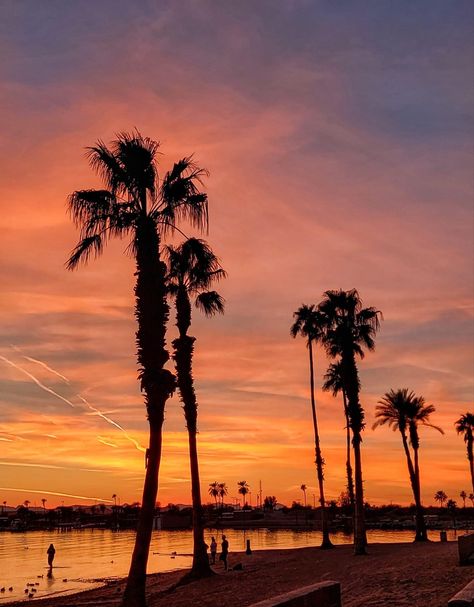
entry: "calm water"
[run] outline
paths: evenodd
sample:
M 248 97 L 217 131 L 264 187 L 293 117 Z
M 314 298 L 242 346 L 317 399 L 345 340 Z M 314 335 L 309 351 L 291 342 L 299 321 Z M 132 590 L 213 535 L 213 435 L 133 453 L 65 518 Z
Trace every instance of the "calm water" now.
M 99 579 L 121 577 L 127 575 L 135 534 L 130 531 L 113 532 L 108 530 L 94 530 L 88 529 L 63 533 L 42 531 L 23 533 L 0 532 L 0 588 L 6 587 L 6 593 L 0 593 L 0 603 L 26 598 L 24 591 L 27 582 L 36 583 L 36 597 L 74 592 L 92 587 Z M 273 549 L 317 546 L 322 539 L 318 531 L 271 530 L 261 529 L 246 531 L 228 529 L 213 532 L 219 544 L 222 533 L 226 534 L 232 551 L 244 551 L 246 539 L 251 539 L 252 549 Z M 192 537 L 191 531 L 158 531 L 153 533 L 148 572 L 168 571 L 189 567 L 191 563 Z M 368 530 L 368 542 L 412 542 L 413 531 L 390 531 Z M 52 579 L 46 577 L 48 569 L 46 551 L 50 543 L 55 544 L 56 552 Z M 331 536 L 335 544 L 351 544 L 351 536 L 339 533 Z M 439 540 L 439 532 L 431 532 L 431 539 Z M 209 545 L 211 533 L 205 533 Z M 447 538 L 455 540 L 453 531 Z M 10 586 L 14 588 L 13 592 L 7 591 Z

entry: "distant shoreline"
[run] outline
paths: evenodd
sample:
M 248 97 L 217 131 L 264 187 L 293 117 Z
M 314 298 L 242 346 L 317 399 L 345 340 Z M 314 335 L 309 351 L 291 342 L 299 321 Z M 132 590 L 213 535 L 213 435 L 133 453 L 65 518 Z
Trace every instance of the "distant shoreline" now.
M 414 607 L 444 607 L 450 597 L 472 579 L 472 568 L 458 566 L 456 542 L 427 542 L 429 543 L 371 544 L 366 557 L 354 557 L 350 545 L 336 546 L 333 550 L 322 551 L 317 548 L 304 548 L 255 551 L 250 557 L 240 553 L 230 553 L 230 566 L 241 563 L 244 570 L 224 572 L 220 562 L 216 567 L 216 576 L 170 590 L 182 576 L 185 570 L 166 573 L 153 573 L 148 576 L 149 607 L 196 607 L 216 607 L 235 607 L 237 595 L 239 607 L 246 607 L 262 599 L 321 580 L 335 580 L 341 582 L 344 607 L 362 607 L 370 600 L 377 600 L 379 605 L 410 605 Z M 41 607 L 86 607 L 99 606 L 106 601 L 108 607 L 119 607 L 124 585 L 124 579 L 94 589 L 61 597 L 37 599 L 33 602 Z M 25 602 L 8 603 L 8 607 L 23 607 Z

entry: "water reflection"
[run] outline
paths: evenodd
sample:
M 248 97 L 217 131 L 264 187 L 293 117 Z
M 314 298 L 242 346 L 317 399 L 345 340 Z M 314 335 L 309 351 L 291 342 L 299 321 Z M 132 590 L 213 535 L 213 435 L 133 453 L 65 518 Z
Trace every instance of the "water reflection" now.
M 130 531 L 113 532 L 108 530 L 86 530 L 62 533 L 42 531 L 23 533 L 0 532 L 0 586 L 13 587 L 14 591 L 0 597 L 0 604 L 12 600 L 25 598 L 24 590 L 27 583 L 38 583 L 36 597 L 53 594 L 75 592 L 97 584 L 97 579 L 121 577 L 127 574 L 135 534 Z M 250 538 L 252 550 L 317 546 L 321 541 L 321 535 L 318 531 L 270 529 L 239 530 L 226 529 L 222 530 L 206 530 L 206 540 L 209 545 L 212 534 L 220 546 L 222 534 L 226 535 L 230 545 L 230 551 L 245 551 L 246 540 Z M 149 563 L 149 572 L 167 571 L 189 567 L 191 563 L 192 531 L 157 531 L 153 533 Z M 396 531 L 368 530 L 369 543 L 412 542 L 414 535 L 412 531 Z M 330 536 L 335 544 L 349 544 L 353 540 L 351 535 L 340 532 Z M 54 543 L 56 550 L 53 570 L 49 570 L 46 551 L 50 543 Z M 439 532 L 430 532 L 430 539 L 439 540 Z M 448 532 L 448 539 L 455 539 L 454 532 Z

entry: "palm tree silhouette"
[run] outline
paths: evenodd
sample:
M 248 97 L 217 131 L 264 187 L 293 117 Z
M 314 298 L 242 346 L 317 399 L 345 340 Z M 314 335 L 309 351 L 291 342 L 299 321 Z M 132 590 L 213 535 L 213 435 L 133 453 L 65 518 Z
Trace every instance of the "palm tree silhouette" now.
M 249 485 L 248 485 L 247 481 L 243 480 L 238 482 L 238 493 L 242 494 L 243 500 L 243 508 L 245 508 L 246 499 L 246 495 L 249 493 L 250 489 Z
M 80 242 L 73 251 L 67 263 L 69 269 L 75 269 L 81 261 L 87 262 L 91 255 L 100 255 L 106 242 L 113 237 L 127 237 L 131 240 L 129 250 L 136 260 L 135 315 L 138 326 L 136 337 L 140 384 L 144 397 L 150 429 L 142 503 L 135 542 L 127 583 L 123 597 L 123 605 L 129 607 L 142 607 L 146 605 L 145 591 L 147 563 L 155 510 L 162 445 L 162 431 L 165 403 L 175 390 L 175 377 L 164 367 L 169 358 L 166 348 L 166 325 L 169 314 L 165 281 L 166 267 L 160 257 L 160 245 L 162 237 L 176 228 L 176 222 L 183 219 L 200 229 L 206 228 L 208 220 L 207 195 L 198 190 L 206 171 L 198 168 L 190 157 L 179 160 L 160 180 L 156 160 L 159 144 L 136 131 L 131 133 L 119 133 L 109 149 L 101 140 L 87 150 L 91 167 L 102 178 L 106 189 L 99 190 L 93 189 L 75 191 L 69 198 L 69 209 L 73 220 L 80 229 Z
M 223 482 L 218 484 L 219 498 L 220 496 L 221 506 L 222 510 L 224 506 L 224 499 L 227 495 L 228 493 L 228 489 L 227 484 Z
M 443 490 L 440 490 L 436 492 L 434 496 L 435 501 L 439 502 L 441 507 L 442 508 L 447 499 L 447 495 L 446 494 Z
M 306 508 L 307 503 L 306 498 L 306 494 L 307 486 L 306 484 L 302 484 L 300 487 L 301 491 L 302 490 L 304 497 L 304 507 Z
M 463 501 L 463 508 L 467 507 L 466 506 L 467 493 L 463 490 L 460 492 L 460 496 Z
M 473 507 L 474 507 L 474 493 L 470 493 L 468 497 L 471 502 Z
M 332 544 L 330 539 L 326 511 L 326 506 L 324 494 L 324 472 L 323 470 L 324 462 L 321 451 L 317 417 L 314 383 L 314 370 L 313 343 L 321 342 L 323 333 L 322 333 L 325 320 L 318 310 L 316 310 L 314 305 L 303 305 L 294 313 L 294 322 L 290 329 L 290 334 L 295 338 L 299 335 L 306 338 L 309 355 L 310 385 L 310 392 L 312 416 L 315 446 L 315 459 L 319 490 L 319 500 L 321 508 L 321 514 L 322 540 L 321 549 L 331 548 Z
M 210 496 L 214 498 L 216 511 L 217 511 L 217 499 L 219 495 L 219 484 L 217 481 L 213 481 L 215 482 L 209 484 L 209 487 L 208 492 Z
M 324 378 L 325 380 L 322 387 L 323 391 L 331 391 L 335 398 L 341 391 L 343 398 L 344 413 L 346 421 L 346 464 L 347 486 L 352 512 L 354 512 L 354 490 L 353 475 L 351 463 L 351 434 L 349 417 L 349 413 L 346 394 L 343 386 L 342 369 L 342 364 L 340 360 L 335 363 L 330 364 Z
M 373 425 L 374 430 L 377 426 L 387 425 L 401 434 L 403 447 L 405 452 L 416 509 L 416 530 L 415 541 L 428 541 L 421 500 L 420 474 L 418 459 L 419 444 L 418 425 L 421 424 L 435 429 L 442 433 L 442 429 L 429 423 L 429 417 L 435 410 L 434 405 L 425 405 L 424 398 L 407 389 L 400 389 L 396 391 L 392 390 L 384 395 L 377 406 L 375 416 L 377 420 Z M 409 449 L 408 436 L 413 450 L 413 460 Z
M 375 348 L 374 338 L 380 326 L 381 313 L 373 307 L 363 308 L 361 299 L 357 291 L 355 289 L 348 291 L 339 290 L 335 291 L 331 290 L 324 292 L 324 298 L 318 308 L 325 318 L 326 325 L 323 337 L 323 341 L 328 355 L 332 358 L 341 358 L 343 384 L 347 396 L 350 425 L 353 436 L 352 440 L 354 452 L 355 480 L 354 551 L 356 555 L 365 554 L 367 542 L 365 526 L 361 453 L 360 447 L 362 440 L 361 433 L 365 426 L 364 417 L 364 411 L 359 401 L 360 384 L 356 362 L 356 356 L 364 358 L 364 348 L 370 351 Z
M 187 426 L 190 458 L 193 511 L 193 539 L 194 543 L 192 568 L 190 573 L 192 577 L 203 577 L 212 573 L 204 539 L 204 525 L 200 487 L 197 445 L 197 402 L 192 371 L 192 363 L 195 338 L 188 334 L 192 317 L 191 301 L 194 299 L 195 306 L 209 316 L 224 312 L 224 301 L 217 292 L 208 290 L 213 283 L 225 277 L 225 273 L 211 249 L 202 239 L 190 238 L 177 247 L 170 246 L 166 247 L 169 269 L 167 280 L 168 293 L 174 298 L 176 310 L 176 325 L 180 334 L 173 342 L 177 381 Z
M 473 447 L 474 443 L 474 414 L 470 412 L 461 415 L 459 419 L 455 423 L 455 427 L 458 434 L 462 434 L 467 447 L 467 457 L 469 462 L 471 478 L 472 488 L 474 493 L 474 451 Z
M 42 498 L 41 501 L 43 506 L 44 514 L 46 514 L 46 510 L 45 505 L 47 501 L 45 498 Z

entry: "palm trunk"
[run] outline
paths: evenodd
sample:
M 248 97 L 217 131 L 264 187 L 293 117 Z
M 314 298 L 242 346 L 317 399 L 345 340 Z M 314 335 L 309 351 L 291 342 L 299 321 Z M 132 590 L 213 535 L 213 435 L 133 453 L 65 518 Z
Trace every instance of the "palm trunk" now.
M 326 511 L 324 488 L 323 457 L 321 453 L 319 435 L 316 411 L 316 406 L 314 392 L 314 368 L 312 346 L 312 342 L 310 339 L 308 343 L 310 364 L 310 382 L 311 402 L 315 444 L 315 456 L 317 472 L 321 510 L 322 543 L 320 547 L 324 549 L 333 547 L 330 539 Z
M 421 501 L 421 486 L 419 465 L 418 456 L 418 448 L 414 448 L 414 459 L 415 467 L 414 465 L 415 481 L 415 495 L 414 493 L 416 510 L 416 532 L 415 541 L 428 541 L 426 526 L 423 513 L 423 509 Z
M 135 291 L 136 300 L 135 313 L 138 325 L 136 336 L 138 361 L 140 368 L 139 377 L 144 395 L 150 429 L 149 447 L 146 456 L 146 469 L 141 508 L 129 573 L 122 603 L 123 607 L 146 607 L 146 572 L 155 511 L 162 446 L 162 431 L 165 403 L 172 394 L 175 387 L 174 376 L 164 368 L 169 356 L 165 348 L 166 324 L 169 312 L 164 285 L 165 268 L 159 257 L 159 239 L 154 222 L 149 218 L 143 218 L 137 228 L 135 242 L 137 253 L 137 279 Z
M 354 507 L 355 503 L 354 490 L 353 473 L 351 463 L 351 445 L 350 424 L 349 415 L 345 390 L 342 390 L 343 398 L 344 410 L 346 422 L 346 463 L 347 485 L 351 507 L 354 516 Z
M 176 300 L 177 318 L 177 324 L 180 336 L 173 341 L 174 353 L 174 358 L 176 366 L 177 382 L 183 406 L 187 427 L 188 434 L 193 510 L 193 561 L 190 576 L 194 578 L 201 578 L 212 574 L 207 553 L 206 545 L 204 539 L 204 528 L 200 486 L 197 446 L 197 402 L 193 383 L 192 370 L 192 360 L 195 338 L 185 335 L 191 323 L 191 308 L 189 298 L 185 291 L 179 290 Z
M 407 461 L 411 485 L 415 503 L 416 510 L 415 519 L 416 528 L 415 541 L 427 541 L 427 532 L 421 502 L 419 484 L 417 479 L 416 468 L 414 468 L 409 449 L 406 434 L 402 431 L 402 441 Z M 415 450 L 415 454 L 417 458 L 417 453 Z
M 354 432 L 353 442 L 355 471 L 355 510 L 354 519 L 355 523 L 354 530 L 354 552 L 357 556 L 366 554 L 366 549 L 367 543 L 365 522 L 364 509 L 363 487 L 361 454 L 360 445 L 362 441 L 360 433 Z
M 474 464 L 473 443 L 473 439 L 472 432 L 469 432 L 467 439 L 467 452 L 469 463 L 470 468 L 471 480 L 473 492 L 474 494 Z

